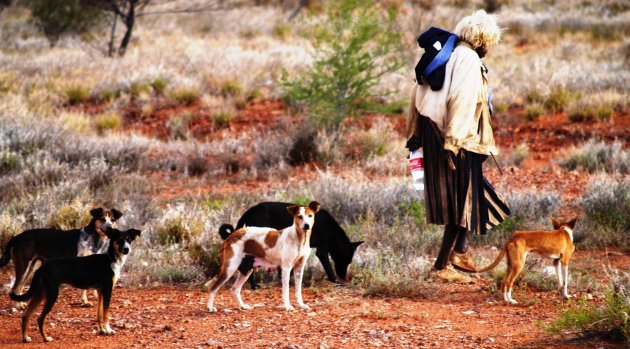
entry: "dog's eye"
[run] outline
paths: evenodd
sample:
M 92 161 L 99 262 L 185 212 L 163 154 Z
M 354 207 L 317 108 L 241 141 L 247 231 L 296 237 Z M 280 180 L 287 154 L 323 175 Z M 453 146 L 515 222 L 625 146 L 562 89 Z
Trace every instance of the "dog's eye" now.
M 308 215 L 309 218 L 312 218 L 314 216 L 312 215 Z
M 298 217 L 299 219 L 303 219 L 303 216 L 302 215 L 298 215 Z

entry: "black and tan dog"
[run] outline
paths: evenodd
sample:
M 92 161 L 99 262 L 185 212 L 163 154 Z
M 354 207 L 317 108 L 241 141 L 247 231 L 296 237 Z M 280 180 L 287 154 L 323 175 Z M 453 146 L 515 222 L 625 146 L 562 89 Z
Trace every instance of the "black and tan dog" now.
M 121 212 L 115 209 L 107 210 L 100 208 L 90 210 L 92 218 L 88 225 L 81 229 L 64 230 L 48 228 L 34 229 L 25 231 L 11 238 L 4 250 L 4 254 L 0 260 L 0 267 L 7 265 L 12 258 L 16 273 L 15 280 L 11 292 L 18 294 L 22 292 L 24 285 L 31 277 L 35 270 L 35 264 L 51 258 L 75 256 L 84 256 L 96 253 L 104 253 L 107 249 L 108 240 L 105 232 L 114 226 L 114 222 L 122 216 Z M 82 299 L 84 306 L 91 306 L 84 291 Z M 24 304 L 18 304 L 21 309 Z
M 41 314 L 38 319 L 38 326 L 44 341 L 48 342 L 53 339 L 46 334 L 44 327 L 46 317 L 53 307 L 58 297 L 60 285 L 66 284 L 83 289 L 95 289 L 99 293 L 98 302 L 97 321 L 100 334 L 111 335 L 115 333 L 109 326 L 109 308 L 113 289 L 120 276 L 121 270 L 131 249 L 130 243 L 138 237 L 141 232 L 135 229 L 131 229 L 124 232 L 111 228 L 105 232 L 110 241 L 107 254 L 97 254 L 81 257 L 63 257 L 46 260 L 35 273 L 30 287 L 27 293 L 23 295 L 17 295 L 12 291 L 9 297 L 13 300 L 22 302 L 31 299 L 22 316 L 22 333 L 24 342 L 30 342 L 31 338 L 27 336 L 26 331 L 29 318 L 37 307 L 44 301 L 44 306 Z
M 337 282 L 337 275 L 342 283 L 346 282 L 348 269 L 357 248 L 364 241 L 351 242 L 345 232 L 330 213 L 324 209 L 320 209 L 316 214 L 317 225 L 314 226 L 310 241 L 310 246 L 316 249 L 316 255 L 320 261 L 330 282 Z M 236 229 L 228 224 L 223 224 L 218 231 L 222 239 L 226 239 L 232 232 L 245 226 L 266 227 L 282 229 L 293 224 L 293 218 L 286 208 L 294 204 L 283 202 L 262 202 L 248 209 L 237 222 Z M 243 265 L 238 269 L 245 274 L 249 270 L 248 266 Z M 250 280 L 252 289 L 256 288 L 253 276 Z M 330 261 L 329 256 L 334 261 L 334 272 Z

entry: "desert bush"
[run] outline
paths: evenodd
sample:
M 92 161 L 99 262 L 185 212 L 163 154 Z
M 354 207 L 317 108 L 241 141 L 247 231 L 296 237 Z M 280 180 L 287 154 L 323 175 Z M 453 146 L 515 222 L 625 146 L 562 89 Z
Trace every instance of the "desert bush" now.
M 334 144 L 338 139 L 342 121 L 348 116 L 354 116 L 364 109 L 369 98 L 379 94 L 374 88 L 385 74 L 396 71 L 402 67 L 402 61 L 394 52 L 400 43 L 400 33 L 393 28 L 397 15 L 395 10 L 381 11 L 373 1 L 345 0 L 327 3 L 327 19 L 312 29 L 312 43 L 315 50 L 315 63 L 297 78 L 290 80 L 285 76 L 283 83 L 286 98 L 293 103 L 304 103 L 308 105 L 308 121 L 334 134 Z
M 172 139 L 188 139 L 190 135 L 189 125 L 190 121 L 191 115 L 186 113 L 182 115 L 173 116 L 168 120 L 167 124 L 167 128 L 169 132 L 169 137 Z
M 60 207 L 57 211 L 53 212 L 47 225 L 52 228 L 62 229 L 66 230 L 80 228 L 86 226 L 89 222 L 91 217 L 88 211 L 82 212 L 70 206 L 65 205 Z
M 226 128 L 228 128 L 235 117 L 235 111 L 228 109 L 222 109 L 212 114 L 211 115 L 211 119 L 213 126 L 215 130 Z
M 579 202 L 584 214 L 575 230 L 575 240 L 583 245 L 594 246 L 627 246 L 630 242 L 630 217 L 627 212 L 630 207 L 630 181 L 626 179 L 618 180 L 607 177 L 599 176 L 591 179 L 588 189 Z
M 109 130 L 114 130 L 120 127 L 122 121 L 122 117 L 116 112 L 109 112 L 109 113 L 99 115 L 99 116 L 95 117 L 94 121 L 94 125 L 98 133 L 102 133 Z
M 197 237 L 203 232 L 204 226 L 203 221 L 197 216 L 198 212 L 193 209 L 187 208 L 183 203 L 176 206 L 168 206 L 155 228 L 154 232 L 154 237 L 157 242 L 163 245 L 176 244 L 186 244 Z
M 10 173 L 14 171 L 19 171 L 21 165 L 20 162 L 20 157 L 16 152 L 0 150 L 0 175 L 4 175 Z
M 53 46 L 58 41 L 63 34 L 81 34 L 86 32 L 101 22 L 104 17 L 101 11 L 96 7 L 86 6 L 82 0 L 32 0 L 25 3 L 31 8 L 32 15 L 38 25 Z
M 573 147 L 569 149 L 566 156 L 559 161 L 559 165 L 568 170 L 577 170 L 586 171 L 590 173 L 601 171 L 612 173 L 616 173 L 625 174 L 630 173 L 630 152 L 624 149 L 622 143 L 616 140 L 612 144 L 592 139 L 582 145 L 577 147 Z
M 158 77 L 158 78 L 153 79 L 150 84 L 151 87 L 153 91 L 156 95 L 161 96 L 165 93 L 168 87 L 168 83 L 166 79 L 162 77 Z
M 148 98 L 150 94 L 152 89 L 152 85 L 150 83 L 146 82 L 138 81 L 133 81 L 129 86 L 129 94 L 134 98 L 139 98 L 144 99 Z
M 630 343 L 630 274 L 627 272 L 615 270 L 607 270 L 610 278 L 608 289 L 605 295 L 604 301 L 601 306 L 583 301 L 579 301 L 570 308 L 564 310 L 561 315 L 545 328 L 546 330 L 553 333 L 559 333 L 565 329 L 577 330 L 579 334 L 590 337 L 594 336 L 605 338 L 620 339 Z
M 544 112 L 544 109 L 538 104 L 531 104 L 526 107 L 525 112 L 525 119 L 528 121 L 534 121 L 538 119 Z
M 566 106 L 575 98 L 574 94 L 566 88 L 558 86 L 553 88 L 547 96 L 543 104 L 546 109 L 554 113 L 563 111 Z
M 198 88 L 190 87 L 182 87 L 171 90 L 170 94 L 171 98 L 175 100 L 178 103 L 186 105 L 190 105 L 196 101 L 200 98 L 200 92 Z
M 388 151 L 388 146 L 392 139 L 396 137 L 395 132 L 389 123 L 384 122 L 380 122 L 366 130 L 353 130 L 353 132 L 347 131 L 345 136 L 342 140 L 340 146 L 342 152 L 348 157 L 352 159 L 363 159 L 372 156 L 382 156 Z
M 22 232 L 24 229 L 26 218 L 22 215 L 15 214 L 14 212 L 8 212 L 7 210 L 3 210 L 0 214 L 0 249 L 4 254 L 4 250 L 7 244 L 12 237 Z
M 242 86 L 237 81 L 233 80 L 226 80 L 221 83 L 219 90 L 220 94 L 225 97 L 232 97 L 238 95 L 242 92 Z
M 527 143 L 522 143 L 511 149 L 508 156 L 506 160 L 506 166 L 520 166 L 523 161 L 529 156 L 529 147 Z
M 289 24 L 285 22 L 280 22 L 273 26 L 273 27 L 271 32 L 274 37 L 281 39 L 286 39 L 291 33 L 291 28 Z
M 220 248 L 220 244 L 211 244 L 208 246 L 203 245 L 200 243 L 195 241 L 188 244 L 187 249 L 189 255 L 192 261 L 197 265 L 203 267 L 204 271 L 207 276 L 212 276 L 218 274 L 220 267 L 220 260 L 219 256 Z
M 361 265 L 353 275 L 352 284 L 361 287 L 365 296 L 389 297 L 410 298 L 426 298 L 427 296 L 436 292 L 433 286 L 425 281 L 426 276 L 431 267 L 430 263 L 426 262 L 419 266 L 406 266 L 401 263 L 400 258 L 397 254 L 381 256 L 370 266 Z
M 68 104 L 73 105 L 83 103 L 89 101 L 90 97 L 90 90 L 84 86 L 78 85 L 73 85 L 65 88 L 64 93 Z

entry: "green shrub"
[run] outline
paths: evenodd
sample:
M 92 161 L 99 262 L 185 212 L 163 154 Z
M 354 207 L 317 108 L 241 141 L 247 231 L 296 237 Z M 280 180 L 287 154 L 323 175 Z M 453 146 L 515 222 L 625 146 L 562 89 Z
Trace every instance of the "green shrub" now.
M 5 150 L 0 150 L 0 175 L 4 175 L 16 170 L 20 170 L 20 158 L 19 154 L 11 151 Z
M 169 132 L 169 137 L 172 139 L 187 139 L 189 136 L 189 125 L 191 114 L 186 113 L 182 115 L 173 116 L 168 120 L 167 124 L 167 128 Z
M 520 166 L 523 161 L 529 156 L 529 148 L 527 143 L 523 143 L 513 148 L 510 153 L 507 160 L 508 165 L 516 166 Z
M 129 91 L 130 95 L 134 98 L 143 97 L 147 97 L 151 92 L 151 86 L 149 83 L 143 82 L 133 82 L 129 87 Z
M 168 85 L 168 84 L 167 80 L 161 77 L 158 77 L 152 81 L 150 85 L 153 91 L 156 95 L 161 96 L 166 92 Z
M 567 113 L 568 117 L 571 122 L 577 122 L 592 121 L 596 120 L 598 114 L 596 109 L 592 107 L 588 106 L 577 106 L 570 109 Z
M 281 23 L 278 23 L 273 27 L 271 32 L 274 37 L 281 39 L 285 39 L 289 36 L 291 32 L 291 28 L 288 23 L 284 22 L 279 22 Z
M 25 3 L 31 10 L 32 16 L 35 22 L 53 46 L 64 34 L 81 34 L 85 33 L 103 21 L 105 13 L 95 6 L 90 6 L 81 0 L 32 0 Z
M 527 105 L 525 112 L 525 119 L 528 121 L 534 121 L 538 119 L 544 112 L 543 108 L 538 104 Z
M 252 88 L 254 89 L 249 90 L 246 95 L 246 101 L 249 102 L 254 102 L 262 99 L 263 98 L 263 94 L 261 90 L 257 88 Z
M 177 102 L 181 104 L 188 105 L 192 104 L 200 98 L 200 92 L 198 89 L 190 87 L 182 87 L 171 91 L 171 97 Z
M 122 117 L 118 113 L 114 112 L 111 112 L 97 116 L 94 120 L 94 124 L 96 129 L 99 133 L 102 133 L 109 130 L 113 130 L 119 128 L 122 123 Z
M 219 255 L 220 249 L 221 244 L 213 244 L 208 247 L 203 247 L 200 243 L 196 242 L 192 242 L 188 244 L 187 249 L 189 256 L 194 264 L 198 265 L 204 268 L 204 272 L 208 275 L 215 275 L 219 273 L 220 267 L 220 259 Z
M 574 99 L 574 95 L 566 89 L 561 87 L 554 87 L 546 98 L 544 102 L 544 107 L 548 110 L 555 113 L 563 111 L 566 106 Z
M 121 94 L 121 91 L 117 89 L 111 88 L 105 88 L 107 89 L 102 89 L 97 95 L 98 100 L 102 102 L 107 103 L 119 98 L 120 98 Z
M 584 213 L 583 226 L 576 230 L 576 235 L 585 240 L 590 244 L 603 245 L 615 245 L 626 246 L 630 241 L 630 203 L 630 180 L 624 179 L 619 181 L 609 178 L 596 177 L 592 179 L 586 192 L 579 201 L 579 203 Z
M 213 128 L 215 129 L 219 129 L 228 128 L 235 117 L 234 112 L 231 111 L 227 109 L 223 109 L 211 115 L 211 120 L 213 124 Z
M 630 275 L 626 272 L 621 272 L 614 270 L 612 278 L 608 290 L 605 295 L 604 302 L 601 306 L 583 301 L 578 302 L 562 312 L 562 314 L 547 327 L 546 330 L 553 333 L 559 333 L 564 329 L 578 330 L 582 335 L 591 337 L 594 336 L 610 339 L 621 339 L 625 341 L 630 344 Z
M 334 134 L 333 144 L 337 143 L 341 126 L 345 117 L 358 115 L 360 111 L 365 110 L 370 98 L 379 94 L 374 87 L 384 75 L 398 70 L 403 66 L 403 62 L 395 51 L 400 45 L 400 31 L 393 27 L 398 13 L 392 8 L 385 12 L 372 1 L 351 0 L 327 1 L 327 19 L 314 27 L 312 31 L 312 43 L 315 50 L 315 60 L 312 66 L 291 79 L 285 74 L 282 81 L 286 99 L 293 104 L 304 103 L 308 106 L 308 121 Z
M 241 93 L 242 91 L 242 87 L 237 81 L 231 80 L 227 80 L 223 82 L 222 81 L 220 88 L 220 94 L 225 97 L 235 96 Z
M 613 109 L 610 107 L 604 106 L 602 106 L 597 109 L 597 115 L 599 120 L 602 121 L 608 121 L 611 117 L 613 113 Z
M 48 227 L 59 229 L 65 229 L 63 230 L 80 228 L 85 226 L 90 222 L 91 217 L 87 211 L 82 213 L 78 211 L 72 207 L 64 205 L 56 211 L 52 213 L 48 223 Z
M 158 243 L 165 245 L 177 243 L 178 244 L 186 244 L 201 234 L 203 230 L 203 222 L 185 217 L 175 217 L 166 220 L 156 227 L 154 233 Z
M 83 86 L 78 85 L 74 85 L 68 87 L 64 89 L 64 93 L 68 104 L 70 105 L 74 105 L 82 103 L 89 101 L 90 97 L 90 93 L 89 89 Z

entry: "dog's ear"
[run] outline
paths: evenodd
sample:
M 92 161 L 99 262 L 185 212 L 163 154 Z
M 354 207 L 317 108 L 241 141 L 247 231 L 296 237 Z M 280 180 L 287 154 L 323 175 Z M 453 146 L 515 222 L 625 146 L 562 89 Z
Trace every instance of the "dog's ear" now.
M 105 231 L 105 235 L 111 240 L 116 240 L 120 237 L 121 233 L 120 231 L 114 228 L 110 228 Z
M 555 229 L 560 229 L 561 225 L 561 223 L 556 220 L 552 215 L 551 217 L 550 216 L 551 220 L 554 230 Z
M 123 213 L 115 209 L 111 209 L 111 211 L 113 218 L 114 221 L 118 220 L 119 218 L 123 216 Z
M 316 213 L 319 211 L 321 204 L 316 201 L 312 201 L 308 204 L 308 208 L 312 210 L 315 214 Z
M 572 229 L 574 229 L 575 225 L 577 221 L 577 217 L 574 218 L 566 224 Z
M 104 211 L 104 209 L 99 207 L 100 208 L 97 208 L 90 210 L 90 215 L 95 218 L 99 218 L 103 217 Z
M 287 207 L 288 212 L 293 216 L 297 215 L 298 211 L 299 213 L 300 206 L 296 205 L 292 205 Z
M 141 232 L 140 230 L 134 229 L 128 229 L 126 233 L 130 236 L 132 241 L 134 241 L 139 235 L 140 237 Z
M 360 245 L 364 243 L 364 241 L 358 241 L 356 242 L 352 242 L 353 250 L 357 251 L 356 250 Z

